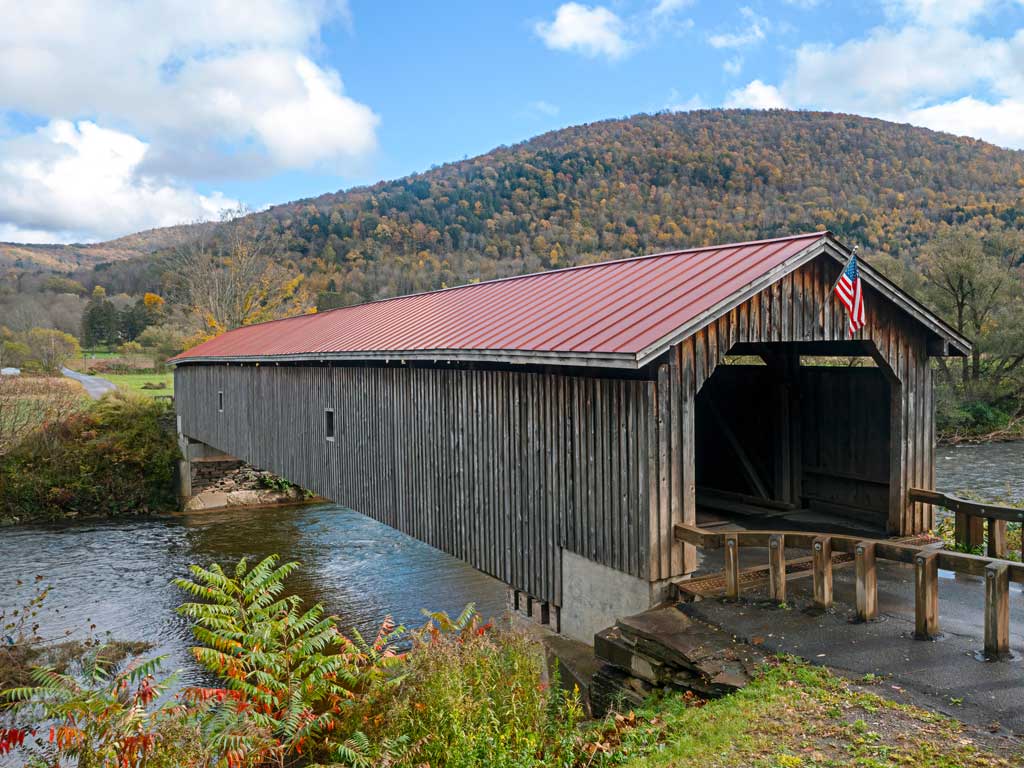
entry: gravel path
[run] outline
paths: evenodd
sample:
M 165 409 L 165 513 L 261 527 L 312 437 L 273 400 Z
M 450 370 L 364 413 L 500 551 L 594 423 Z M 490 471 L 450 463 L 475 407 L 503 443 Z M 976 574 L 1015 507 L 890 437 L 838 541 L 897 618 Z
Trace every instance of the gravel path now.
M 61 370 L 64 376 L 75 380 L 81 383 L 85 389 L 88 395 L 94 399 L 100 399 L 105 393 L 116 391 L 117 388 L 115 384 L 105 378 L 80 373 L 64 367 Z

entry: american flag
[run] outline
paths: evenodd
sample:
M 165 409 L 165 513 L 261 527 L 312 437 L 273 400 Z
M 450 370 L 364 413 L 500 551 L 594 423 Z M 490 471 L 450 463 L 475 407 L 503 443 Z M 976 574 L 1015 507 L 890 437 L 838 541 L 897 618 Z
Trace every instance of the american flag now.
M 865 312 L 862 282 L 857 264 L 856 253 L 853 253 L 846 267 L 840 276 L 835 286 L 834 290 L 841 303 L 846 307 L 849 318 L 849 332 L 851 337 L 861 328 L 865 325 Z

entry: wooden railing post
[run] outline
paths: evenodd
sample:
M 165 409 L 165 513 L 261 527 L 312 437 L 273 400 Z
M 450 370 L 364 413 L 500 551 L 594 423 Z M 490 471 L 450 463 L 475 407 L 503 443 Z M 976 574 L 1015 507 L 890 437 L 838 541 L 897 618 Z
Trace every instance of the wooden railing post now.
M 1007 555 L 1007 522 L 1003 520 L 999 520 L 992 518 L 987 518 L 988 530 L 988 546 L 987 551 L 989 556 L 998 558 L 1005 559 Z
M 922 552 L 915 556 L 915 638 L 923 640 L 931 640 L 938 634 L 938 552 Z
M 878 615 L 877 584 L 877 576 L 875 550 L 875 544 L 871 542 L 858 542 L 855 546 L 856 594 L 856 602 L 858 618 L 865 622 L 875 620 Z
M 725 595 L 728 600 L 735 600 L 739 598 L 739 555 L 738 536 L 734 533 L 724 535 L 724 560 L 725 582 Z
M 769 598 L 778 603 L 784 603 L 786 599 L 786 571 L 785 548 L 785 538 L 783 534 L 772 534 L 769 538 Z
M 812 550 L 813 591 L 815 605 L 826 609 L 832 606 L 832 565 L 831 538 L 827 536 L 819 536 L 813 540 Z
M 990 563 L 985 570 L 984 652 L 987 659 L 996 660 L 1006 657 L 1009 653 L 1009 569 L 1006 563 Z

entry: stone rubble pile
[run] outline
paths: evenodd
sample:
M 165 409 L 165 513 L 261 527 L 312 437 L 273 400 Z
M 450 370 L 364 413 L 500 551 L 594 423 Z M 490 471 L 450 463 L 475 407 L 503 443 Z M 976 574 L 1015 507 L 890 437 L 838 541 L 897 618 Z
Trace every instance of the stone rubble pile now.
M 590 689 L 590 705 L 596 717 L 612 709 L 639 707 L 652 692 L 658 689 L 689 691 L 707 698 L 716 698 L 744 687 L 764 660 L 764 655 L 754 647 L 737 641 L 728 633 L 687 615 L 677 605 L 668 605 L 623 619 L 595 635 L 594 652 L 602 666 L 593 676 Z

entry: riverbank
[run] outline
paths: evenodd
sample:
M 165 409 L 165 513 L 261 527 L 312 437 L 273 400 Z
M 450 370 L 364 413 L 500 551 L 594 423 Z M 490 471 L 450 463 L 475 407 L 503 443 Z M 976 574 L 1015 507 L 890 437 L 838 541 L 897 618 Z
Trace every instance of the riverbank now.
M 988 432 L 980 434 L 954 432 L 937 434 L 937 444 L 941 446 L 974 445 L 1007 442 L 1024 441 L 1024 417 L 1014 419 L 1004 427 Z
M 0 458 L 0 519 L 10 523 L 73 518 L 83 516 L 115 516 L 157 513 L 176 509 L 174 476 L 179 450 L 175 436 L 173 411 L 167 403 L 114 392 L 85 407 L 73 409 L 44 422 L 13 445 Z
M 263 599 L 303 572 L 271 560 L 189 569 L 189 576 L 175 580 L 181 605 L 177 613 L 196 627 L 189 667 L 203 669 L 198 687 L 166 677 L 172 666 L 136 656 L 143 647 L 119 643 L 112 651 L 135 658 L 134 666 L 111 665 L 111 649 L 84 646 L 79 663 L 89 677 L 70 685 L 65 678 L 47 678 L 47 686 L 0 697 L 15 707 L 0 716 L 0 755 L 33 753 L 32 718 L 54 721 L 66 736 L 55 747 L 122 759 L 122 744 L 138 751 L 126 764 L 169 764 L 194 768 L 229 759 L 236 767 L 309 760 L 349 766 L 382 764 L 405 768 L 429 765 L 438 768 L 594 768 L 623 765 L 638 768 L 701 765 L 729 768 L 857 765 L 885 768 L 909 766 L 996 768 L 1021 764 L 1021 741 L 969 727 L 954 719 L 894 698 L 889 681 L 873 676 L 852 680 L 792 658 L 768 656 L 743 689 L 720 698 L 658 691 L 639 707 L 622 706 L 601 720 L 587 721 L 575 692 L 553 684 L 540 644 L 526 634 L 494 626 L 469 609 L 456 614 L 431 613 L 422 629 L 405 631 L 389 619 L 365 640 L 296 596 L 280 602 Z M 303 686 L 292 685 L 292 654 L 302 657 Z M 221 650 L 226 644 L 237 649 L 227 659 Z M 105 668 L 95 673 L 97 657 Z

